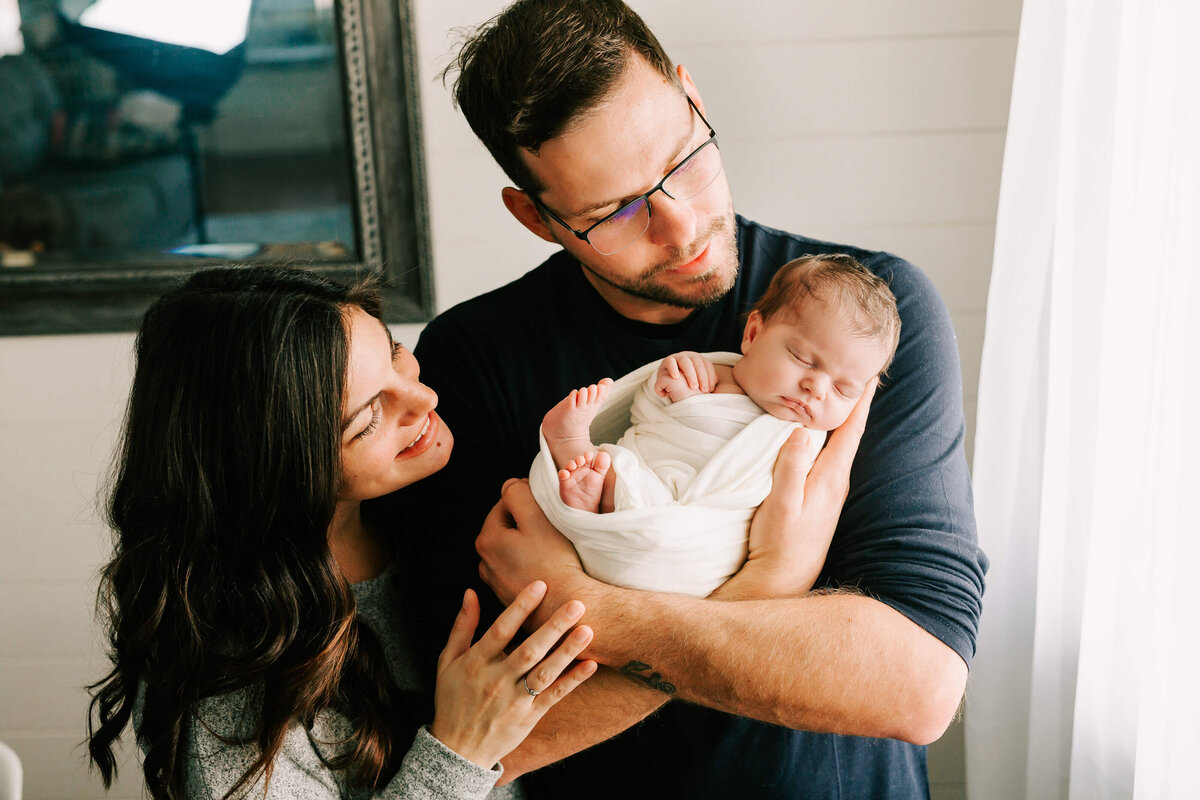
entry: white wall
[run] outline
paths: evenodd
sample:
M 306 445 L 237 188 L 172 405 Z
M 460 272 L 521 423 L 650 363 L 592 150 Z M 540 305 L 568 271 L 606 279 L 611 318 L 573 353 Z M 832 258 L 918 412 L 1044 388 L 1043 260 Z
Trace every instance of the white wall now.
M 997 192 L 1020 0 L 664 0 L 634 0 L 673 58 L 689 67 L 717 128 L 739 211 L 765 223 L 809 235 L 894 251 L 922 266 L 939 286 L 953 314 L 963 358 L 968 420 L 973 414 Z M 85 695 L 79 686 L 101 674 L 90 611 L 96 572 L 108 543 L 94 512 L 94 493 L 107 464 L 129 379 L 131 335 L 0 338 L 0 739 L 12 744 L 26 764 L 26 798 L 96 798 L 102 793 L 83 766 Z M 458 115 L 436 75 L 450 49 L 449 28 L 480 22 L 500 9 L 499 0 L 415 0 L 434 257 L 439 309 L 501 284 L 529 269 L 550 251 L 509 217 L 498 200 L 503 177 Z M 961 739 L 955 729 L 931 753 L 935 799 L 963 797 Z M 132 764 L 112 797 L 138 798 L 141 788 Z M 402 326 L 398 335 L 414 340 L 419 326 Z

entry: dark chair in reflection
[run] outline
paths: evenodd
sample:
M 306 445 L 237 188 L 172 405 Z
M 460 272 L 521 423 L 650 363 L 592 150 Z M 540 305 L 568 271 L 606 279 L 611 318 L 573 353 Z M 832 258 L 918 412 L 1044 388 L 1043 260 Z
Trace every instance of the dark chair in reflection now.
M 165 43 L 149 39 L 92 28 L 61 18 L 63 40 L 80 48 L 107 63 L 135 89 L 149 89 L 179 102 L 182 110 L 179 126 L 181 146 L 188 158 L 192 177 L 194 221 L 198 242 L 207 243 L 203 181 L 203 161 L 197 134 L 198 128 L 213 121 L 218 103 L 237 82 L 243 72 L 246 62 L 244 42 L 221 54 L 197 48 Z
M 59 15 L 55 40 L 23 54 L 0 58 L 0 249 L 94 252 L 172 247 L 188 241 L 206 242 L 203 161 L 197 131 L 215 118 L 219 102 L 240 78 L 246 61 L 243 44 L 221 54 L 83 26 Z M 141 124 L 136 117 L 166 108 L 169 113 L 156 124 Z

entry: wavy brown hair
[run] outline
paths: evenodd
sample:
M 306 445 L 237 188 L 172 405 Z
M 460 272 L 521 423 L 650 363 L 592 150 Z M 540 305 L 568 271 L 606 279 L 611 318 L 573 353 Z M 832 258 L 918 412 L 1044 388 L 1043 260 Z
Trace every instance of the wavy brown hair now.
M 353 593 L 331 556 L 326 537 L 338 497 L 342 408 L 348 356 L 347 314 L 356 306 L 380 318 L 379 292 L 370 283 L 347 287 L 298 271 L 260 266 L 200 271 L 149 307 L 137 336 L 135 373 L 107 508 L 116 553 L 101 574 L 97 611 L 108 627 L 111 671 L 91 687 L 87 746 L 107 788 L 117 774 L 113 745 L 130 721 L 139 691 L 145 692 L 136 733 L 144 752 L 144 778 L 155 799 L 183 798 L 188 728 L 200 700 L 251 687 L 261 689 L 262 713 L 255 730 L 235 743 L 256 743 L 259 758 L 226 796 L 249 787 L 261 775 L 267 780 L 290 723 L 297 719 L 310 730 L 317 712 L 331 706 L 349 718 L 354 734 L 325 763 L 348 773 L 354 786 L 378 786 L 395 771 L 424 708 L 393 687 L 378 637 L 356 618 Z

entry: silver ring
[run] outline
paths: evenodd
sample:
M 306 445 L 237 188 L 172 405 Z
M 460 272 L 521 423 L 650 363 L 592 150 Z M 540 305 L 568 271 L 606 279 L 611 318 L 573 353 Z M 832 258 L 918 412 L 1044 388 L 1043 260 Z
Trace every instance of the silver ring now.
M 536 697 L 541 692 L 532 690 L 528 685 L 527 680 L 528 674 L 522 678 L 522 683 L 525 689 L 530 695 Z

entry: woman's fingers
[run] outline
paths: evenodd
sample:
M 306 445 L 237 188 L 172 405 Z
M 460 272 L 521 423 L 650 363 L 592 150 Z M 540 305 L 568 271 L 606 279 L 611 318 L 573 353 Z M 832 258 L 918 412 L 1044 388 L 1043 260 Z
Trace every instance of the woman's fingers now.
M 597 662 L 590 660 L 585 660 L 578 663 L 568 671 L 558 677 L 548 686 L 544 689 L 537 689 L 535 685 L 530 687 L 539 693 L 533 700 L 534 709 L 539 713 L 543 713 L 577 687 L 585 680 L 595 673 L 598 667 Z M 532 683 L 535 679 L 531 677 L 528 681 Z
M 523 672 L 525 684 L 530 690 L 540 693 L 546 690 L 564 671 L 568 670 L 573 662 L 587 647 L 593 639 L 593 631 L 589 626 L 581 625 L 571 631 L 553 651 L 539 661 L 535 660 L 532 666 Z M 515 653 L 510 657 L 516 665 L 521 665 L 519 653 Z
M 557 609 L 550 619 L 533 633 L 509 655 L 508 660 L 514 670 L 519 674 L 524 674 L 543 661 L 546 655 L 563 636 L 569 630 L 581 619 L 585 611 L 584 604 L 573 599 Z M 588 632 L 583 636 L 586 640 L 583 645 L 571 653 L 554 672 L 554 676 L 591 641 L 591 628 L 582 627 Z M 578 643 L 579 630 L 575 630 L 559 650 L 571 642 Z M 540 686 L 548 685 L 553 679 L 553 675 L 548 675 Z M 530 687 L 536 689 L 541 687 Z
M 469 650 L 474 632 L 478 623 L 479 615 L 479 608 L 478 599 L 473 590 L 467 589 L 464 595 L 463 604 L 453 623 L 447 642 L 438 659 L 438 673 L 442 672 L 448 664 Z
M 537 607 L 545 595 L 547 587 L 544 581 L 536 580 L 522 589 L 507 608 L 502 612 L 476 645 L 483 648 L 486 655 L 494 657 L 503 651 L 508 645 L 525 620 Z

